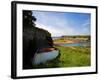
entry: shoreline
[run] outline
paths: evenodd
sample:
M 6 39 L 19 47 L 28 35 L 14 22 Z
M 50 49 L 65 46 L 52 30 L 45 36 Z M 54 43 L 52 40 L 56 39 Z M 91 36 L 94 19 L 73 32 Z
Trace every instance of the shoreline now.
M 86 43 L 90 43 L 88 40 L 87 42 L 81 41 L 76 41 L 78 42 L 74 41 L 70 41 L 68 42 L 54 42 L 54 45 L 57 46 L 63 45 L 66 44 L 76 44 L 80 43 L 78 44 L 83 43 L 83 44 Z
M 54 44 L 67 44 L 76 43 L 80 43 L 82 41 L 65 41 L 63 42 L 54 42 Z

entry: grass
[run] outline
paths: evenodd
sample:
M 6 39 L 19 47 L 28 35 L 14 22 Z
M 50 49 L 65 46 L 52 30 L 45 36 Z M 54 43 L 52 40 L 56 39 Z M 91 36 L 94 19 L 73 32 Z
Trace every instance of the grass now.
M 82 66 L 89 66 L 90 64 L 90 48 L 88 47 L 60 47 L 62 46 L 56 48 L 60 49 L 61 52 L 60 63 L 59 62 L 60 67 L 76 67 L 79 66 L 77 67 Z
M 34 68 L 49 68 L 64 67 L 77 67 L 86 66 L 90 66 L 91 65 L 90 62 L 91 64 L 90 57 L 91 53 L 90 55 L 91 51 L 90 53 L 90 47 L 70 47 L 58 46 L 54 46 L 60 50 L 60 55 L 61 53 L 60 57 L 54 60 L 46 62 L 47 63 L 37 65 L 33 65 Z

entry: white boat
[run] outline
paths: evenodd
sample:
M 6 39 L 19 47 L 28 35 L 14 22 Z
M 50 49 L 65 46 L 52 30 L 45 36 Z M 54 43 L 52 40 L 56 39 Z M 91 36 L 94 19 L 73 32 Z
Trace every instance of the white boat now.
M 47 61 L 55 59 L 59 54 L 59 50 L 56 49 L 48 52 L 35 53 L 34 58 L 33 56 L 32 64 L 38 65 L 37 64 L 48 62 Z

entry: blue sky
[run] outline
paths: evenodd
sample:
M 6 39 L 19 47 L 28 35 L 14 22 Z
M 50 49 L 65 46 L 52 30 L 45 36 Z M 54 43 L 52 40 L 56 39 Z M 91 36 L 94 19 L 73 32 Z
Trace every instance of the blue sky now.
M 47 30 L 51 33 L 53 37 L 56 36 L 71 35 L 90 35 L 90 28 L 91 24 L 90 26 L 91 15 L 88 13 L 80 13 L 64 12 L 54 12 L 38 11 L 33 11 L 33 17 L 34 15 L 37 19 L 36 24 L 37 27 L 42 28 Z

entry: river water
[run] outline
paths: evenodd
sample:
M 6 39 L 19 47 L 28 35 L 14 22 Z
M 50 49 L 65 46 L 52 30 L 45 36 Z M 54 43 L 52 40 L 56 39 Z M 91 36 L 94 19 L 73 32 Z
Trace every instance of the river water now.
M 80 43 L 70 43 L 60 44 L 60 46 L 90 46 L 90 42 L 84 42 Z

